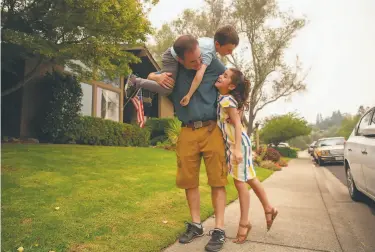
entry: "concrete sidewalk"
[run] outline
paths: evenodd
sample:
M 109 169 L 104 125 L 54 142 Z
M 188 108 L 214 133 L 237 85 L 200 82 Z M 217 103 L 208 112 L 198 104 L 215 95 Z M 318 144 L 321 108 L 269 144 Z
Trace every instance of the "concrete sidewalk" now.
M 266 233 L 266 225 L 264 213 L 261 205 L 255 194 L 251 192 L 250 216 L 253 227 L 247 242 L 241 245 L 233 244 L 231 240 L 235 237 L 237 231 L 239 218 L 239 204 L 238 200 L 227 206 L 225 214 L 225 226 L 227 241 L 222 251 L 274 251 L 278 252 L 311 251 L 374 251 L 363 245 L 350 230 L 350 226 L 337 215 L 335 202 L 351 203 L 344 186 L 339 187 L 341 191 L 331 194 L 329 187 L 335 187 L 338 180 L 327 175 L 322 168 L 314 167 L 307 156 L 302 158 L 291 161 L 289 165 L 280 172 L 276 172 L 263 183 L 273 205 L 278 208 L 279 214 L 270 232 Z M 183 245 L 177 242 L 165 250 L 166 252 L 199 251 L 204 251 L 204 247 L 211 237 L 206 236 L 194 240 L 191 244 Z M 210 218 L 203 223 L 206 233 L 214 227 L 214 219 Z

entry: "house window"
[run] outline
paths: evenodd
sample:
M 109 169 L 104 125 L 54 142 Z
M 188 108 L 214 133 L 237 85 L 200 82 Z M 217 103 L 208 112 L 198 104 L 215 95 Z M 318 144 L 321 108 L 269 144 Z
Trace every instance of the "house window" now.
M 120 78 L 116 78 L 112 80 L 109 79 L 109 78 L 105 78 L 102 80 L 100 81 L 106 84 L 114 86 L 112 87 L 120 88 Z
M 109 119 L 115 121 L 119 121 L 120 94 L 115 92 L 98 87 L 97 89 L 97 93 L 96 116 L 105 119 Z
M 81 82 L 81 86 L 83 94 L 82 101 L 81 114 L 85 116 L 92 116 L 92 104 L 93 92 L 92 85 Z

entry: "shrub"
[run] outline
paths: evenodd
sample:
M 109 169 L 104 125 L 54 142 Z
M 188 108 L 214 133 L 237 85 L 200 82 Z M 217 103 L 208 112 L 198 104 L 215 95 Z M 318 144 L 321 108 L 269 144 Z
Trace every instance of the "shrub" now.
M 75 76 L 55 71 L 52 73 L 47 73 L 41 82 L 43 87 L 46 87 L 43 91 L 43 95 L 46 99 L 36 119 L 36 122 L 38 130 L 38 138 L 44 141 L 55 143 L 64 143 L 72 140 L 74 132 L 79 122 L 81 106 L 82 94 L 81 87 Z
M 267 148 L 266 153 L 264 157 L 264 160 L 269 160 L 275 162 L 279 161 L 281 157 L 281 156 L 279 152 L 273 148 Z
M 171 143 L 171 144 L 175 146 L 177 143 L 178 137 L 181 131 L 181 122 L 176 118 L 172 119 L 174 120 L 170 120 L 166 129 L 166 133 L 168 137 L 168 139 Z
M 298 157 L 298 153 L 296 149 L 292 148 L 278 147 L 274 148 L 282 155 L 280 156 L 292 158 L 296 158 Z
M 167 139 L 168 141 L 168 137 L 165 135 L 159 135 L 161 136 L 157 136 L 151 139 L 150 141 L 150 145 L 155 146 L 159 144 L 157 143 L 162 143 L 166 141 Z
M 151 139 L 155 138 L 159 136 L 166 136 L 166 132 L 165 131 L 168 126 L 170 122 L 174 120 L 173 118 L 151 118 L 146 121 L 146 128 L 149 129 L 149 130 L 151 134 Z
M 263 145 L 259 146 L 259 148 L 256 152 L 256 153 L 262 161 L 263 159 L 264 161 L 265 156 L 267 152 L 267 147 L 266 145 Z
M 75 132 L 74 140 L 80 144 L 100 145 L 113 146 L 149 146 L 150 133 L 148 129 L 142 129 L 135 125 L 126 124 L 103 119 L 95 117 L 85 116 L 81 117 L 77 128 Z
M 282 159 L 281 159 L 276 163 L 280 166 L 283 167 L 287 167 L 288 166 L 288 162 Z
M 283 169 L 275 163 L 269 160 L 265 160 L 260 163 L 260 167 L 275 171 L 279 171 Z

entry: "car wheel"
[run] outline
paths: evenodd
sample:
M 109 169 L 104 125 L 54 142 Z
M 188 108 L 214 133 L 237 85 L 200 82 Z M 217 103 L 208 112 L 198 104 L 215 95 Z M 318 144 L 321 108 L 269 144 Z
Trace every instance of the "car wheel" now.
M 319 158 L 318 157 L 318 162 L 319 166 L 324 166 L 324 161 L 323 161 Z
M 356 187 L 355 184 L 353 177 L 351 173 L 351 171 L 350 167 L 347 167 L 346 173 L 347 181 L 347 185 L 350 197 L 355 201 L 359 201 L 361 197 L 361 194 Z

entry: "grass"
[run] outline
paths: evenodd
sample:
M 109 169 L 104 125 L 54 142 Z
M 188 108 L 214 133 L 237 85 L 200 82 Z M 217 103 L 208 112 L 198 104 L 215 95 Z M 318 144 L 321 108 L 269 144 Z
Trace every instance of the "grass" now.
M 2 251 L 14 251 L 22 245 L 26 252 L 65 251 L 90 251 L 97 252 L 114 251 L 158 251 L 172 243 L 184 229 L 183 220 L 190 220 L 184 192 L 175 187 L 175 177 L 176 169 L 174 152 L 159 149 L 68 145 L 35 145 L 7 144 L 2 146 L 2 210 Z M 206 218 L 213 214 L 210 197 L 210 190 L 206 183 L 207 179 L 202 165 L 201 174 L 201 218 Z M 227 199 L 228 203 L 238 197 L 232 182 L 227 187 Z M 273 173 L 267 169 L 257 168 L 258 177 L 263 180 Z

